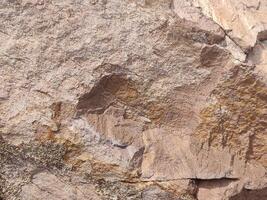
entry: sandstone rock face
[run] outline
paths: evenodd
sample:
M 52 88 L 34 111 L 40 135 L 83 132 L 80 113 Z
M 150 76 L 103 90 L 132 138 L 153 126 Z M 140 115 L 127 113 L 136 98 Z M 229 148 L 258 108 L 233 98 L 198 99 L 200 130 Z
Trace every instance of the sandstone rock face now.
M 0 191 L 0 199 L 10 200 L 25 199 L 53 199 L 58 200 L 87 199 L 98 200 L 102 199 L 155 200 L 240 200 L 267 199 L 267 47 L 267 0 L 136 0 L 67 0 L 61 1 L 39 0 L 1 0 L 0 5 Z
M 210 17 L 224 29 L 232 39 L 244 49 L 248 48 L 253 47 L 258 40 L 267 40 L 267 23 L 266 19 L 267 13 L 266 14 L 267 5 L 267 1 L 255 0 L 237 0 L 239 1 L 231 0 L 220 1 L 218 0 L 198 0 L 197 5 L 202 8 L 203 13 Z

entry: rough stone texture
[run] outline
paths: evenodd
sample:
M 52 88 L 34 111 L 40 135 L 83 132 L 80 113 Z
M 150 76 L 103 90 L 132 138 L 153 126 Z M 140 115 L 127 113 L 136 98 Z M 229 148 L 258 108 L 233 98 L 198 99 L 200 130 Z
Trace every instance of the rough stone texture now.
M 267 5 L 267 1 L 255 0 L 226 0 L 222 1 L 218 0 L 198 0 L 196 4 L 202 8 L 203 13 L 210 17 L 224 29 L 231 38 L 245 50 L 246 49 L 254 46 L 257 40 L 267 40 L 267 23 L 266 19 L 267 13 L 266 14 Z
M 267 0 L 222 0 L 62 0 L 58 1 L 44 0 L 1 0 L 0 5 L 0 194 L 0 199 L 41 199 L 144 200 L 242 200 L 267 199 L 267 135 Z

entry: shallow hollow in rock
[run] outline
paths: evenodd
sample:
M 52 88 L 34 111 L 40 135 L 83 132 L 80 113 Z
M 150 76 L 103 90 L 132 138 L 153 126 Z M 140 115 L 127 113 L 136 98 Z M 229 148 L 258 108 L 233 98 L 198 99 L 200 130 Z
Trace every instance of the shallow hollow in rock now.
M 97 113 L 99 114 L 104 112 L 104 110 L 117 100 L 124 102 L 130 102 L 137 98 L 138 92 L 135 86 L 134 82 L 125 75 L 119 74 L 113 74 L 107 75 L 102 77 L 94 86 L 91 90 L 80 97 L 77 106 L 77 110 L 79 110 L 81 114 L 88 112 L 93 113 Z

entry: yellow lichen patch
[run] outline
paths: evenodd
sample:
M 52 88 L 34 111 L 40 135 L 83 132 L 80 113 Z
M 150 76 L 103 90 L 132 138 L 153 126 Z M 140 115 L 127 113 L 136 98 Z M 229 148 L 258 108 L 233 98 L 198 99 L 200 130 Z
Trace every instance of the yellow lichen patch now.
M 266 154 L 267 152 L 267 140 L 266 136 L 267 130 L 267 86 L 253 73 L 252 68 L 242 66 L 234 68 L 231 72 L 231 76 L 216 89 L 213 94 L 217 102 L 202 110 L 201 115 L 202 122 L 198 127 L 196 134 L 197 138 L 201 139 L 203 143 L 207 143 L 211 146 L 224 147 L 229 147 L 241 158 L 248 160 L 254 159 L 259 161 L 265 166 L 267 166 Z
M 164 105 L 163 105 L 158 102 L 149 102 L 146 107 L 145 113 L 148 115 L 149 119 L 150 119 L 157 122 L 158 121 L 162 118 L 164 113 L 166 109 L 165 107 L 164 109 Z
M 44 126 L 40 126 L 42 127 L 38 127 L 36 134 L 35 140 L 36 139 L 37 141 L 44 142 L 51 141 L 55 141 L 55 133 L 52 131 L 50 127 Z

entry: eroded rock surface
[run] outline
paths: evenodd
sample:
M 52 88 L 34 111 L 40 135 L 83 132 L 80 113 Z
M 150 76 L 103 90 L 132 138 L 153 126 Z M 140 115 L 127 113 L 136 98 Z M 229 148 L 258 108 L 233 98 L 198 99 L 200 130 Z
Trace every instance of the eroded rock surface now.
M 266 170 L 267 164 L 267 14 L 267 2 L 263 0 L 227 0 L 223 1 L 211 0 L 67 0 L 61 1 L 39 0 L 3 0 L 0 4 L 0 178 L 0 199 L 71 199 L 97 199 L 160 200 L 212 200 L 265 199 L 267 184 Z

